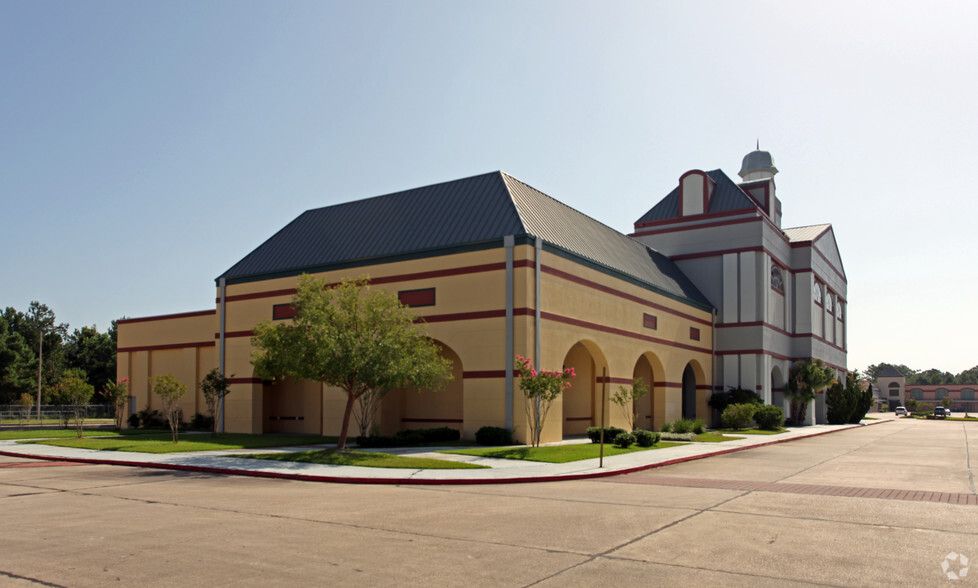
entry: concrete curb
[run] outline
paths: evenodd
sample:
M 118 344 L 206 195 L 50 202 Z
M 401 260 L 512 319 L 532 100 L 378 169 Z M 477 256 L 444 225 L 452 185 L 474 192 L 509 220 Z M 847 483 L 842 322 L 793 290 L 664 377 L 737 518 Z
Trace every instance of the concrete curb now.
M 730 448 L 648 464 L 598 472 L 479 479 L 465 478 L 435 479 L 400 477 L 379 478 L 348 476 L 334 476 L 260 471 L 166 463 L 36 455 L 0 450 L 0 455 L 9 457 L 101 465 L 110 465 L 229 475 L 328 483 L 402 485 L 487 485 L 569 481 L 602 478 L 632 473 L 722 455 L 845 431 L 857 426 L 833 429 L 803 436 L 774 440 L 746 446 Z M 879 420 L 860 426 L 870 426 L 891 422 L 890 420 Z

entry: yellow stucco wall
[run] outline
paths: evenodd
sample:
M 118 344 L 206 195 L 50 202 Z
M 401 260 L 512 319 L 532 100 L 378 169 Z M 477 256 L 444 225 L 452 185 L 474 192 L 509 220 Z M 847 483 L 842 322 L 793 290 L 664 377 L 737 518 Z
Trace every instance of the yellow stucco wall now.
M 553 405 L 542 441 L 556 441 L 599 423 L 602 407 L 609 425 L 624 426 L 626 417 L 609 400 L 611 393 L 641 371 L 652 389 L 643 417 L 651 411 L 656 428 L 681 416 L 681 385 L 684 368 L 691 362 L 697 366 L 697 384 L 706 389 L 711 383 L 712 314 L 553 253 L 542 253 L 540 367 L 550 370 L 573 364 L 579 374 L 572 393 Z M 329 281 L 369 274 L 374 286 L 393 292 L 435 288 L 436 305 L 413 309 L 419 316 L 428 318 L 428 335 L 447 348 L 456 363 L 456 379 L 440 404 L 440 393 L 399 393 L 383 406 L 382 428 L 386 434 L 399 429 L 446 425 L 459 427 L 468 439 L 483 425 L 504 426 L 506 414 L 505 371 L 513 369 L 513 358 L 505 357 L 506 323 L 504 316 L 506 297 L 505 251 L 502 247 L 316 274 Z M 235 382 L 226 401 L 226 431 L 256 433 L 284 426 L 282 420 L 270 425 L 271 410 L 305 410 L 301 427 L 306 432 L 338 433 L 346 398 L 340 391 L 300 385 L 291 392 L 299 404 L 284 406 L 264 399 L 272 389 L 255 378 L 251 362 L 251 332 L 257 322 L 271 320 L 273 305 L 290 303 L 297 276 L 229 285 L 226 289 L 226 374 Z M 146 377 L 171 372 L 191 388 L 218 360 L 214 336 L 219 330 L 217 314 L 120 323 L 119 376 L 130 377 L 138 408 L 154 405 L 146 390 Z M 535 249 L 522 244 L 514 249 L 514 353 L 535 356 Z M 529 439 L 523 399 L 517 380 L 514 386 L 514 433 L 519 440 Z M 204 412 L 198 393 L 190 396 L 185 411 Z M 657 329 L 643 327 L 643 314 L 657 316 Z M 705 406 L 708 391 L 697 393 L 697 405 Z M 700 329 L 700 341 L 690 339 L 690 326 Z M 708 409 L 697 412 L 708 419 Z M 321 394 L 321 403 L 309 400 Z M 602 406 L 602 385 L 607 393 Z

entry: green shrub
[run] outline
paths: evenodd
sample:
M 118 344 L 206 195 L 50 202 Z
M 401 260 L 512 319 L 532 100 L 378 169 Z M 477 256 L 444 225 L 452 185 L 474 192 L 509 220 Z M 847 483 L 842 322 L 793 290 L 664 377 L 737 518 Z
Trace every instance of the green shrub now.
M 754 414 L 758 406 L 752 403 L 747 404 L 733 404 L 727 407 L 723 412 L 721 416 L 722 423 L 725 428 L 736 429 L 741 429 L 748 428 L 753 420 Z
M 624 430 L 616 427 L 608 427 L 604 429 L 604 441 L 609 444 L 612 443 L 618 434 L 628 432 Z M 587 434 L 592 443 L 599 443 L 601 439 L 601 427 L 589 427 L 587 430 Z
M 672 423 L 672 432 L 681 434 L 692 433 L 694 428 L 695 424 L 693 420 L 685 419 L 678 419 Z
M 757 408 L 754 413 L 753 418 L 759 428 L 770 430 L 777 430 L 782 428 L 785 420 L 784 412 L 782 408 L 774 405 L 764 405 Z
M 641 447 L 651 447 L 658 443 L 661 437 L 659 433 L 639 429 L 634 431 L 633 432 L 637 445 Z
M 727 407 L 733 404 L 754 404 L 759 405 L 763 403 L 762 398 L 754 391 L 741 388 L 730 387 L 726 392 L 721 392 L 712 394 L 708 402 L 711 407 L 722 413 Z
M 191 430 L 208 431 L 212 431 L 214 427 L 214 417 L 198 413 L 195 414 L 186 428 Z
M 439 427 L 441 428 L 401 430 L 392 436 L 373 435 L 365 437 L 361 436 L 357 437 L 357 444 L 361 447 L 399 447 L 414 446 L 432 443 L 454 442 L 460 439 L 460 431 L 449 427 Z
M 615 445 L 622 448 L 627 448 L 636 443 L 636 438 L 633 434 L 625 432 L 621 432 L 615 437 L 614 442 Z
M 476 440 L 480 445 L 489 446 L 498 446 L 513 445 L 513 440 L 511 431 L 505 428 L 490 426 L 484 426 L 477 431 L 475 436 Z
M 692 422 L 692 432 L 698 435 L 705 433 L 705 423 L 700 419 L 694 419 Z
M 669 433 L 673 432 L 673 427 L 672 423 L 668 422 L 663 424 L 661 428 L 661 432 L 665 433 Z

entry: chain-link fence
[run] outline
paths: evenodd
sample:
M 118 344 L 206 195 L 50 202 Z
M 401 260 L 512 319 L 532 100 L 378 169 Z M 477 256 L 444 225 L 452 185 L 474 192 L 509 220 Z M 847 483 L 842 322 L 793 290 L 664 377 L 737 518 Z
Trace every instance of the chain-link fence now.
M 19 405 L 0 405 L 0 425 L 62 424 L 68 422 L 73 418 L 76 407 L 72 405 L 41 405 L 40 422 L 38 419 L 37 406 L 26 407 Z M 85 419 L 114 419 L 116 413 L 113 406 L 97 404 L 81 406 Z

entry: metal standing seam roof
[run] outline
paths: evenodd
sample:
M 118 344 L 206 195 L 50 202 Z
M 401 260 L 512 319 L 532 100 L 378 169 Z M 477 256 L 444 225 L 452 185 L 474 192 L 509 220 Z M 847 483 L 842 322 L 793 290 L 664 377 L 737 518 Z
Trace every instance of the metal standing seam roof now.
M 789 242 L 806 242 L 813 241 L 827 231 L 831 229 L 831 224 L 820 224 L 814 225 L 783 229 L 784 234 L 788 237 Z
M 720 169 L 705 172 L 716 184 L 709 203 L 709 213 L 721 212 L 756 207 L 757 205 L 744 191 Z M 680 189 L 678 184 L 668 195 L 636 221 L 636 224 L 679 217 L 679 195 Z
M 546 243 L 646 284 L 671 295 L 710 308 L 711 304 L 670 259 L 621 233 L 556 200 L 503 172 L 498 171 L 467 178 L 307 211 L 292 221 L 221 275 L 231 283 L 319 271 L 342 265 L 364 265 L 376 260 L 391 261 L 396 257 L 501 240 L 507 235 L 540 237 Z

